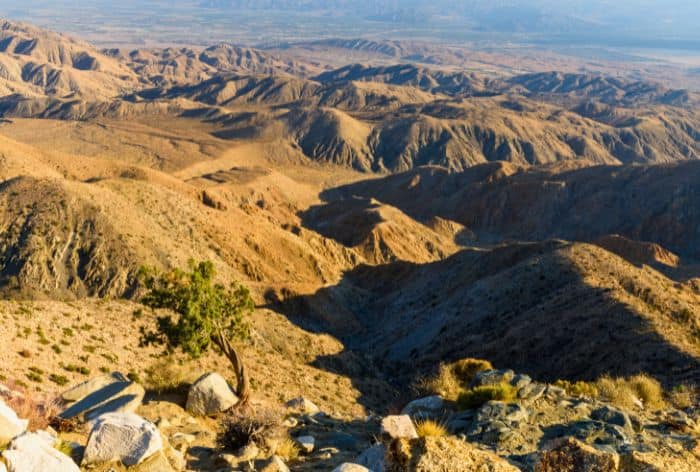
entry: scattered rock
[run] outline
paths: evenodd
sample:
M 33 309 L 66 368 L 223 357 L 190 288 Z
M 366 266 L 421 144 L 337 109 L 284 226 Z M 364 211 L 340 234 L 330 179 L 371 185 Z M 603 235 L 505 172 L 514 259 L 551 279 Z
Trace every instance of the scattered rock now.
M 615 472 L 619 470 L 620 463 L 620 459 L 617 454 L 598 450 L 575 439 L 570 437 L 556 440 L 549 443 L 539 455 L 535 468 L 535 472 L 554 472 L 569 471 L 602 472 Z
M 532 383 L 532 379 L 528 376 L 524 374 L 519 374 L 514 376 L 512 380 L 510 381 L 511 385 L 517 388 L 517 389 L 521 389 L 526 387 Z
M 445 401 L 442 397 L 436 395 L 415 400 L 405 406 L 402 412 L 403 415 L 408 415 L 415 419 L 434 419 L 444 415 L 447 408 Z
M 386 447 L 382 444 L 378 444 L 371 447 L 366 450 L 356 459 L 356 463 L 367 468 L 372 472 L 384 472 L 386 469 Z
M 90 421 L 95 419 L 102 415 L 110 413 L 133 413 L 141 406 L 145 392 L 142 386 L 136 383 L 125 380 L 119 380 L 108 384 L 98 389 L 91 392 L 76 402 L 59 414 L 59 417 L 65 420 L 78 419 L 86 421 Z
M 381 434 L 393 439 L 404 438 L 412 439 L 418 437 L 415 427 L 411 419 L 408 415 L 394 415 L 385 417 L 381 422 Z
M 67 456 L 54 448 L 57 440 L 56 436 L 46 431 L 41 431 L 34 433 L 25 433 L 15 438 L 7 449 L 2 454 L 6 461 L 10 472 L 80 472 L 79 467 Z
M 320 410 L 314 403 L 307 399 L 303 397 L 299 397 L 286 402 L 285 406 L 289 409 L 299 413 L 312 415 L 320 412 Z
M 494 453 L 478 449 L 472 444 L 465 442 L 453 437 L 427 437 L 411 440 L 403 439 L 392 441 L 387 457 L 389 470 L 424 471 L 469 471 L 492 472 L 518 472 L 518 469 Z
M 98 376 L 85 381 L 77 385 L 62 393 L 61 397 L 64 401 L 71 402 L 75 402 L 81 400 L 89 395 L 98 391 L 114 383 L 123 382 L 131 382 L 126 377 L 119 373 L 116 372 L 111 374 Z
M 155 425 L 134 414 L 128 413 L 108 413 L 95 420 L 84 454 L 82 465 L 87 465 L 104 463 L 119 462 L 127 466 L 137 465 L 163 449 L 163 442 L 159 432 Z
M 269 459 L 261 463 L 255 470 L 261 472 L 289 472 L 289 469 L 282 459 L 278 456 L 274 456 Z
M 309 454 L 314 451 L 315 443 L 315 437 L 306 435 L 308 436 L 301 436 L 296 438 L 295 440 L 301 449 L 303 453 Z
M 361 465 L 353 463 L 344 463 L 333 469 L 333 472 L 375 472 Z
M 190 414 L 201 416 L 207 416 L 223 412 L 228 410 L 237 404 L 239 400 L 223 377 L 217 373 L 210 373 L 203 376 L 199 379 L 190 387 L 187 400 L 186 409 Z
M 471 384 L 472 387 L 488 385 L 493 385 L 503 383 L 509 383 L 515 378 L 515 373 L 511 370 L 486 370 L 476 374 Z
M 627 472 L 697 472 L 700 468 L 700 460 L 690 454 L 685 454 L 681 457 L 672 457 L 664 456 L 656 452 L 650 453 L 645 453 L 634 451 L 622 458 L 622 465 L 621 470 Z
M 590 417 L 595 420 L 601 421 L 610 424 L 619 426 L 627 430 L 632 430 L 633 428 L 632 422 L 629 415 L 618 409 L 608 406 L 604 406 L 591 412 Z
M 548 399 L 553 400 L 557 400 L 561 399 L 566 396 L 566 390 L 563 388 L 551 385 L 548 385 L 545 394 Z
M 11 441 L 14 438 L 25 432 L 28 426 L 28 420 L 20 419 L 14 411 L 0 398 L 0 445 L 4 445 Z
M 518 392 L 518 398 L 525 400 L 533 401 L 537 400 L 542 397 L 547 389 L 547 385 L 543 384 L 535 383 L 531 383 L 521 388 Z

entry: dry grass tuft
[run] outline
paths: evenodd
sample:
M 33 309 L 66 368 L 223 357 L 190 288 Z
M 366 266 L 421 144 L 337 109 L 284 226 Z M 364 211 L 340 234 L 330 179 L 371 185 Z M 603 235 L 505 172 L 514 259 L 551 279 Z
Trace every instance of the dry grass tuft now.
M 501 383 L 494 385 L 488 385 L 476 387 L 461 393 L 457 399 L 457 407 L 461 410 L 478 408 L 486 403 L 490 401 L 501 401 L 508 402 L 517 399 L 517 389 L 508 383 Z
M 677 409 L 684 409 L 692 407 L 696 405 L 698 401 L 698 393 L 696 388 L 686 385 L 679 385 L 672 389 L 672 390 L 668 395 L 669 402 Z
M 440 365 L 438 373 L 434 376 L 423 380 L 419 382 L 418 388 L 422 393 L 429 394 L 436 394 L 453 401 L 457 399 L 462 392 L 467 389 L 477 373 L 487 370 L 492 370 L 493 367 L 489 361 L 479 359 L 467 358 L 451 363 L 444 363 Z
M 295 441 L 289 438 L 286 438 L 280 441 L 275 450 L 275 454 L 279 456 L 286 461 L 291 462 L 297 460 L 301 452 L 300 448 L 295 442 Z
M 441 437 L 446 436 L 449 434 L 447 429 L 445 425 L 439 422 L 429 419 L 425 419 L 417 422 L 415 426 L 417 432 L 420 437 Z
M 286 437 L 285 431 L 282 425 L 283 415 L 279 410 L 262 408 L 254 411 L 238 412 L 231 413 L 223 422 L 223 427 L 217 439 L 219 446 L 222 450 L 232 451 L 236 451 L 245 446 L 252 443 L 261 448 L 266 448 L 270 439 Z
M 596 398 L 600 395 L 597 386 L 593 383 L 581 381 L 572 382 L 565 380 L 557 380 L 554 385 L 561 388 L 564 388 L 569 395 L 577 397 L 586 396 L 584 397 Z
M 190 382 L 188 370 L 183 366 L 179 364 L 177 360 L 171 357 L 165 357 L 160 359 L 146 369 L 143 384 L 144 388 L 148 391 L 153 392 L 159 395 L 166 393 L 182 393 L 186 392 Z
M 629 378 L 613 378 L 609 376 L 605 376 L 599 379 L 595 384 L 601 397 L 622 408 L 631 409 L 638 405 L 636 400 L 641 401 L 645 408 L 657 409 L 665 407 L 664 394 L 661 384 L 655 379 L 645 374 L 640 374 Z

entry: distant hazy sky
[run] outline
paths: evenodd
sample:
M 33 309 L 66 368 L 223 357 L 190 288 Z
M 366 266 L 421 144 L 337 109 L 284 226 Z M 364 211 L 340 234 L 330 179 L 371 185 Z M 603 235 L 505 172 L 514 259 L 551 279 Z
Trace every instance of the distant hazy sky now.
M 208 24 L 217 25 L 211 31 L 220 40 L 228 30 L 233 39 L 245 39 L 247 30 L 275 38 L 358 35 L 363 32 L 400 36 L 414 34 L 446 39 L 458 39 L 476 35 L 478 39 L 500 38 L 515 35 L 537 41 L 543 41 L 621 45 L 637 45 L 643 47 L 673 47 L 693 49 L 700 43 L 700 0 L 168 0 L 0 0 L 0 15 L 76 33 L 87 32 L 129 31 L 147 37 L 149 33 L 167 40 L 191 28 L 192 34 L 199 38 Z

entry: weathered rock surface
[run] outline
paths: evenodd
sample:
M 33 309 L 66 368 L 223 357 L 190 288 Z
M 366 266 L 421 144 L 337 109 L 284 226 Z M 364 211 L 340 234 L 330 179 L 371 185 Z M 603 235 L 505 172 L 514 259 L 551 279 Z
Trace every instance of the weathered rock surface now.
M 317 414 L 321 410 L 311 401 L 303 397 L 299 397 L 288 401 L 284 405 L 289 409 L 299 413 L 306 414 Z
M 103 389 L 109 385 L 120 382 L 131 382 L 120 373 L 113 373 L 111 374 L 98 376 L 87 380 L 69 389 L 61 394 L 62 399 L 68 402 L 76 402 L 86 397 L 91 394 Z
M 373 472 L 384 472 L 386 469 L 386 447 L 382 444 L 377 444 L 367 449 L 355 460 L 356 464 L 363 466 Z
M 104 463 L 119 462 L 127 466 L 131 466 L 139 464 L 163 449 L 163 442 L 159 432 L 155 425 L 137 415 L 128 413 L 110 413 L 102 416 L 95 420 L 84 454 L 82 466 Z
M 40 431 L 35 433 L 26 433 L 14 439 L 7 450 L 2 454 L 6 461 L 10 472 L 80 472 L 79 468 L 72 459 L 55 449 L 56 436 L 46 431 Z
M 564 438 L 551 442 L 540 454 L 535 469 L 536 472 L 584 471 L 589 472 L 614 472 L 619 470 L 620 462 L 619 456 L 615 453 L 600 451 L 573 438 Z
M 223 412 L 228 410 L 237 404 L 239 400 L 223 377 L 217 373 L 211 373 L 205 375 L 196 381 L 190 388 L 187 399 L 186 410 L 193 415 L 202 416 L 207 416 Z
M 415 427 L 411 419 L 408 415 L 391 415 L 393 416 L 388 416 L 382 419 L 381 424 L 381 434 L 392 439 L 405 438 L 412 439 L 418 437 Z
M 267 460 L 268 461 L 264 461 L 255 469 L 261 472 L 289 472 L 289 469 L 282 459 L 278 456 L 274 456 Z
M 407 404 L 402 411 L 403 416 L 404 414 L 416 419 L 431 419 L 440 417 L 446 412 L 447 406 L 443 398 L 436 395 L 415 400 Z
M 106 382 L 107 378 L 103 378 L 90 385 L 85 385 L 69 396 L 76 397 L 81 393 L 89 392 L 58 415 L 63 419 L 78 419 L 88 421 L 94 420 L 100 416 L 109 413 L 134 413 L 142 403 L 145 393 L 143 387 L 134 382 L 121 378 L 100 387 L 100 384 Z
M 475 445 L 460 440 L 454 437 L 426 437 L 412 440 L 401 439 L 392 442 L 388 457 L 390 470 L 423 471 L 469 471 L 492 472 L 515 472 L 519 470 L 494 453 L 478 449 Z
M 28 424 L 28 420 L 20 419 L 12 408 L 10 408 L 0 397 L 0 445 L 8 444 L 12 439 L 26 431 Z
M 312 436 L 306 435 L 297 437 L 295 441 L 299 446 L 302 451 L 307 454 L 313 452 L 315 445 L 315 438 Z
M 333 472 L 376 472 L 361 465 L 353 463 L 344 463 L 333 469 Z

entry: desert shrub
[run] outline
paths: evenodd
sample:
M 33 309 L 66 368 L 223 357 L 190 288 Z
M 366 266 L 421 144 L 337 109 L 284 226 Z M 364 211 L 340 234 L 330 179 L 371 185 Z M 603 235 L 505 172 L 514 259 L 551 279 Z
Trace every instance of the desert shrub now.
M 223 422 L 222 428 L 217 440 L 220 449 L 230 451 L 235 451 L 247 445 L 252 443 L 262 448 L 267 447 L 268 441 L 272 438 L 276 438 L 281 439 L 285 437 L 285 433 L 282 423 L 283 416 L 281 412 L 271 409 L 258 409 L 253 413 L 249 412 L 243 413 L 235 412 L 230 414 Z
M 662 409 L 665 405 L 663 389 L 659 381 L 645 374 L 641 374 L 631 377 L 628 381 L 632 390 L 636 393 L 637 397 L 642 401 L 645 407 L 655 409 Z
M 286 438 L 281 440 L 275 449 L 275 454 L 279 456 L 286 461 L 290 462 L 296 460 L 299 456 L 301 451 L 299 447 L 295 441 L 290 438 Z
M 69 379 L 65 376 L 57 374 L 50 374 L 49 376 L 49 380 L 54 383 L 60 386 L 63 386 L 69 383 Z
M 508 383 L 503 382 L 498 384 L 479 386 L 463 392 L 457 397 L 457 407 L 461 410 L 478 408 L 486 403 L 490 401 L 513 401 L 517 396 L 517 389 Z
M 461 393 L 468 388 L 475 376 L 480 372 L 493 369 L 491 363 L 485 360 L 468 358 L 449 363 L 444 363 L 440 365 L 438 372 L 435 376 L 424 379 L 418 383 L 418 388 L 422 393 L 429 394 L 436 394 L 450 400 L 456 400 Z
M 671 390 L 668 395 L 668 398 L 670 402 L 675 408 L 684 409 L 694 406 L 697 402 L 697 392 L 695 388 L 685 385 L 678 385 Z
M 184 393 L 189 385 L 188 378 L 188 373 L 186 369 L 178 363 L 176 359 L 169 356 L 160 359 L 146 369 L 143 384 L 145 389 L 158 395 L 166 393 Z
M 644 374 L 640 374 L 629 378 L 614 378 L 609 376 L 605 376 L 599 379 L 595 385 L 599 392 L 601 397 L 620 407 L 630 409 L 636 406 L 636 400 L 641 401 L 644 406 L 648 408 L 660 408 L 664 406 L 664 395 L 662 387 L 658 381 Z
M 427 419 L 416 422 L 416 431 L 420 437 L 436 436 L 438 437 L 447 436 L 448 432 L 446 426 L 443 424 L 433 420 Z
M 599 394 L 598 389 L 594 383 L 579 381 L 573 382 L 565 380 L 557 380 L 554 385 L 564 389 L 569 395 L 577 397 L 586 396 L 586 397 L 597 398 Z

